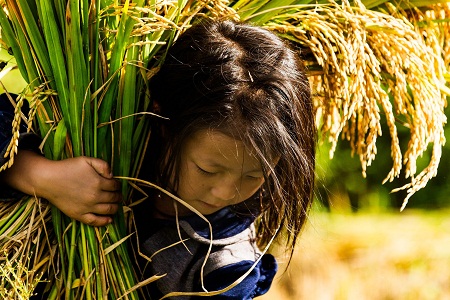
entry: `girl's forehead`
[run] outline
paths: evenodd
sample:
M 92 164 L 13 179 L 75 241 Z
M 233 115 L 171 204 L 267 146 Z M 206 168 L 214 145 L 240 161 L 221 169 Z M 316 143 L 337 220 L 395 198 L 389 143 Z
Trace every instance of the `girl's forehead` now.
M 185 148 L 183 152 L 191 156 L 202 160 L 211 164 L 215 164 L 225 166 L 232 168 L 237 168 L 237 167 L 250 170 L 261 170 L 261 165 L 259 159 L 255 156 L 256 151 L 252 148 L 248 147 L 240 140 L 234 138 L 220 131 L 211 129 L 204 129 L 196 132 L 188 138 L 185 144 Z

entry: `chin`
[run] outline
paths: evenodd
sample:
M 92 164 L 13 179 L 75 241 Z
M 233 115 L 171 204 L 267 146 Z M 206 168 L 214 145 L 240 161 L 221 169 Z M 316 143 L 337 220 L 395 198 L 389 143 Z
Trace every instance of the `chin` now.
M 196 207 L 195 208 L 204 215 L 207 215 L 212 214 L 222 209 L 224 207 L 219 207 L 215 206 L 203 202 L 199 203 L 201 204 Z
M 202 211 L 198 210 L 204 215 L 209 215 L 214 213 L 220 210 L 221 209 L 212 209 L 214 210 Z

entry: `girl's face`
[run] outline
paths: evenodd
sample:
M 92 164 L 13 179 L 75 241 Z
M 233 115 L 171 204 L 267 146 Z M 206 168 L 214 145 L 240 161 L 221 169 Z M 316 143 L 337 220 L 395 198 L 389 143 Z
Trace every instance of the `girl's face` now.
M 264 175 L 259 160 L 246 148 L 242 142 L 220 132 L 212 130 L 200 130 L 186 141 L 181 154 L 181 167 L 177 192 L 178 196 L 183 200 L 205 215 L 211 214 L 227 206 L 243 202 L 252 196 L 261 186 L 264 182 Z M 164 197 L 156 201 L 157 209 L 165 213 L 174 214 L 173 204 Z M 182 205 L 177 205 L 180 216 L 193 213 Z

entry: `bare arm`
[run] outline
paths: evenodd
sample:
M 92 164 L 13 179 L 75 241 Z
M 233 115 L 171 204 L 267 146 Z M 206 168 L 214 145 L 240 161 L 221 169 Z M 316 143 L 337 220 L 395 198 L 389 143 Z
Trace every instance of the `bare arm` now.
M 111 215 L 117 212 L 121 200 L 120 185 L 112 176 L 110 166 L 104 161 L 99 159 L 84 157 L 72 158 L 59 161 L 52 161 L 31 151 L 21 150 L 16 157 L 13 166 L 0 174 L 0 181 L 24 193 L 45 198 L 67 215 L 72 218 L 93 226 L 103 226 L 112 222 Z

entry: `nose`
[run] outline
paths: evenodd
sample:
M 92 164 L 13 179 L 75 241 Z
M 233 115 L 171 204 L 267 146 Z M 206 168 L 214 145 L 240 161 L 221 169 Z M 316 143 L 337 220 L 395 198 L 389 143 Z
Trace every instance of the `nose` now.
M 236 197 L 237 193 L 237 187 L 235 183 L 233 182 L 229 182 L 221 181 L 223 182 L 219 182 L 212 187 L 211 190 L 211 194 L 217 199 L 223 201 L 228 201 L 232 200 Z

